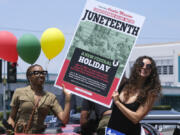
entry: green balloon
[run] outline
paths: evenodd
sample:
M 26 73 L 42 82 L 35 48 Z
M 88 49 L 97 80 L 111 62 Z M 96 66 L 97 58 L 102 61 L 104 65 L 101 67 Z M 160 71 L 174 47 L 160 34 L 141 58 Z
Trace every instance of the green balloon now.
M 38 58 L 40 54 L 41 50 L 40 42 L 34 35 L 30 34 L 25 34 L 21 37 L 20 38 L 17 43 L 17 47 L 18 55 L 26 62 L 30 64 L 34 64 L 35 62 Z

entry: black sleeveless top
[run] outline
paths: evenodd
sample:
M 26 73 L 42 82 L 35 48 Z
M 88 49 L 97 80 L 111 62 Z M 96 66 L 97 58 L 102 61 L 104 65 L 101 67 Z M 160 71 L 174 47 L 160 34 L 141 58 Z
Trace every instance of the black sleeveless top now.
M 113 103 L 113 108 L 110 120 L 109 119 L 108 127 L 114 129 L 127 135 L 140 135 L 141 130 L 141 126 L 140 123 L 135 124 L 130 120 L 119 110 L 117 106 Z M 136 111 L 140 105 L 140 103 L 136 101 L 135 102 L 128 104 L 121 103 L 123 104 L 128 108 L 133 111 Z M 119 89 L 119 90 L 123 90 L 121 89 L 125 86 L 123 85 L 124 86 Z

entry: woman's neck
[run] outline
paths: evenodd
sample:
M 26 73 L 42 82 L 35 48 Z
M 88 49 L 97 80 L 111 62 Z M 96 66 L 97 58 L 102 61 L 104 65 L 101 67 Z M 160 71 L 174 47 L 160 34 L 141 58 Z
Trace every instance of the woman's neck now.
M 43 88 L 43 86 L 42 85 L 38 86 L 40 85 L 31 85 L 33 84 L 30 85 L 32 90 L 34 91 L 35 95 L 39 95 L 42 94 Z

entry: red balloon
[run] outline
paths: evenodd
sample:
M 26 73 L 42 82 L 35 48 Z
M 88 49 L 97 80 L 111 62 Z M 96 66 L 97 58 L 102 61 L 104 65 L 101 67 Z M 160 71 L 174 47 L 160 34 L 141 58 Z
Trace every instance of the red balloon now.
M 0 58 L 1 58 L 9 62 L 17 62 L 18 57 L 18 53 L 16 48 L 17 42 L 17 40 L 15 36 L 11 33 L 7 31 L 0 31 Z

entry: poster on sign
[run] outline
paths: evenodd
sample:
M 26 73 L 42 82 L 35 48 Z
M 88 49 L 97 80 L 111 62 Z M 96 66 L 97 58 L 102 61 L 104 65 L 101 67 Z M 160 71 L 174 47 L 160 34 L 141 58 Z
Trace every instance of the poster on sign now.
M 102 105 L 108 107 L 110 107 L 112 103 L 112 93 L 118 88 L 128 60 L 132 51 L 145 19 L 143 16 L 118 8 L 93 0 L 88 0 L 86 3 L 75 32 L 68 50 L 68 52 L 57 78 L 55 82 L 56 87 L 62 88 L 62 84 L 64 84 L 66 88 L 74 94 L 91 101 Z

